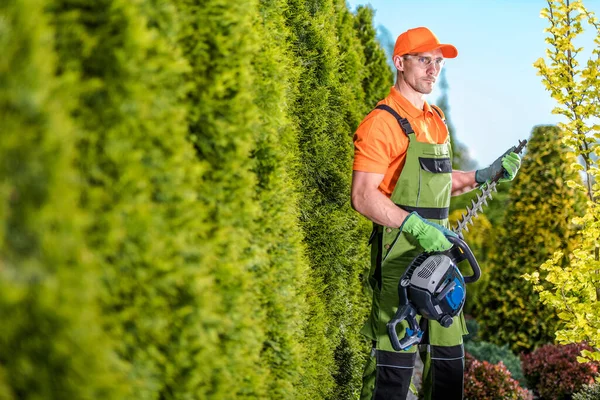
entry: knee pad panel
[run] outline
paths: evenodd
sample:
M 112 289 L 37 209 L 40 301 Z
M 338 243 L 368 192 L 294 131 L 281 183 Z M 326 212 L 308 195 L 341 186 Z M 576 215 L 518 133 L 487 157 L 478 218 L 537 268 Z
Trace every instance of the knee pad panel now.
M 377 372 L 374 397 L 375 400 L 404 400 L 407 396 L 415 363 L 416 353 L 396 352 L 377 350 L 376 355 L 377 364 L 376 368 Z

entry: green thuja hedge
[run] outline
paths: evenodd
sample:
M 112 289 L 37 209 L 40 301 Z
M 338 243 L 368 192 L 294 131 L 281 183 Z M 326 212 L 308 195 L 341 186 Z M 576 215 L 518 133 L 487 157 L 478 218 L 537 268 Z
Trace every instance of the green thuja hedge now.
M 374 40 L 370 8 L 351 15 L 343 1 L 300 2 L 289 0 L 200 1 L 102 0 L 11 0 L 0 5 L 0 51 L 0 94 L 2 122 L 0 140 L 0 316 L 0 398 L 124 398 L 147 399 L 197 398 L 218 399 L 243 398 L 351 398 L 358 392 L 366 342 L 358 335 L 369 301 L 362 292 L 361 276 L 367 268 L 369 224 L 349 207 L 353 131 L 376 99 L 384 96 L 392 82 L 382 51 Z
M 530 284 L 522 278 L 523 274 L 533 272 L 556 251 L 560 250 L 568 254 L 578 231 L 570 221 L 583 210 L 584 204 L 583 199 L 567 186 L 567 180 L 578 179 L 577 173 L 569 167 L 577 160 L 561 142 L 558 128 L 551 126 L 537 126 L 533 130 L 521 168 L 509 191 L 509 200 L 502 225 L 498 231 L 495 242 L 496 249 L 490 256 L 489 278 L 486 287 L 480 293 L 472 312 L 482 326 L 480 334 L 483 339 L 501 345 L 508 343 L 514 352 L 530 351 L 542 344 L 553 342 L 558 320 L 553 311 L 542 304 Z
M 98 302 L 102 308 L 104 329 L 116 342 L 114 352 L 131 368 L 127 375 L 131 392 L 140 399 L 174 395 L 182 388 L 188 388 L 190 378 L 195 380 L 192 389 L 197 391 L 198 377 L 213 369 L 201 354 L 206 348 L 209 355 L 218 342 L 208 328 L 219 325 L 221 316 L 214 304 L 219 304 L 219 291 L 214 289 L 215 278 L 209 268 L 200 268 L 203 240 L 210 228 L 201 223 L 209 213 L 197 200 L 202 171 L 187 140 L 186 107 L 181 104 L 187 90 L 184 72 L 190 70 L 174 44 L 171 22 L 176 18 L 175 9 L 154 9 L 150 3 L 113 0 L 88 2 L 56 0 L 51 5 L 57 33 L 57 52 L 61 62 L 60 73 L 78 76 L 76 104 L 72 117 L 78 129 L 78 167 L 85 185 L 81 200 L 82 206 L 93 218 L 86 232 L 86 243 L 101 263 L 101 295 Z M 238 368 L 252 370 L 246 364 L 240 363 Z
M 121 399 L 127 392 L 123 378 L 128 371 L 113 355 L 111 342 L 105 334 L 96 301 L 100 276 L 92 250 L 85 245 L 85 228 L 90 218 L 77 203 L 82 193 L 82 186 L 74 167 L 76 134 L 67 112 L 74 106 L 70 95 L 73 79 L 55 79 L 54 72 L 59 61 L 53 52 L 53 32 L 46 15 L 42 12 L 43 2 L 35 0 L 7 0 L 0 5 L 0 157 L 0 399 L 103 398 Z
M 189 108 L 187 119 L 189 138 L 195 149 L 198 161 L 204 168 L 198 187 L 198 200 L 204 212 L 201 223 L 199 264 L 214 281 L 212 308 L 218 317 L 210 321 L 198 315 L 213 343 L 205 344 L 199 353 L 204 373 L 197 376 L 201 381 L 200 387 L 205 396 L 220 398 L 248 396 L 265 396 L 268 368 L 260 360 L 260 354 L 265 342 L 265 328 L 259 300 L 259 289 L 252 270 L 262 268 L 261 243 L 253 243 L 253 237 L 259 234 L 260 205 L 256 198 L 255 159 L 251 158 L 260 124 L 259 109 L 254 100 L 254 85 L 259 83 L 253 64 L 254 57 L 259 51 L 261 38 L 253 25 L 256 21 L 258 1 L 233 2 L 222 0 L 209 2 L 195 1 L 177 1 L 178 14 L 183 23 L 179 38 L 183 53 L 191 68 L 186 77 L 190 85 L 187 97 Z M 277 241 L 268 235 L 259 238 L 265 242 Z
M 376 106 L 377 103 L 389 93 L 389 89 L 395 80 L 392 72 L 389 67 L 387 57 L 376 38 L 377 34 L 373 25 L 373 17 L 374 13 L 373 9 L 367 6 L 359 6 L 356 12 L 356 16 L 354 22 L 355 29 L 361 42 L 364 62 L 361 72 L 362 91 L 364 92 L 365 113 L 369 111 Z
M 257 261 L 252 268 L 261 307 L 261 322 L 265 335 L 260 351 L 260 363 L 267 367 L 266 392 L 269 398 L 296 398 L 309 397 L 312 389 L 303 384 L 300 366 L 308 363 L 302 346 L 305 314 L 307 310 L 303 295 L 306 285 L 305 277 L 308 272 L 308 266 L 304 256 L 301 231 L 298 225 L 297 191 L 292 167 L 298 164 L 295 142 L 296 129 L 288 115 L 287 97 L 292 89 L 297 73 L 290 60 L 289 49 L 283 45 L 289 34 L 285 26 L 282 11 L 286 6 L 284 1 L 261 2 L 259 6 L 261 18 L 256 18 L 255 27 L 262 27 L 259 51 L 255 53 L 252 63 L 255 67 L 254 95 L 259 126 L 254 133 L 255 146 L 251 155 L 254 161 L 253 170 L 257 179 L 254 199 L 260 206 L 256 232 L 251 239 L 253 247 L 260 249 Z
M 301 161 L 299 172 L 301 224 L 305 235 L 309 259 L 312 269 L 310 280 L 316 295 L 326 303 L 326 310 L 316 309 L 309 317 L 309 336 L 324 338 L 314 349 L 314 358 L 321 359 L 324 366 L 318 376 L 319 397 L 347 398 L 359 390 L 362 357 L 357 332 L 366 314 L 365 305 L 369 302 L 361 293 L 358 277 L 368 268 L 366 244 L 369 228 L 350 207 L 349 192 L 352 155 L 352 135 L 361 118 L 372 106 L 363 102 L 360 88 L 367 71 L 373 70 L 372 61 L 361 68 L 355 64 L 365 65 L 365 50 L 360 48 L 360 44 L 370 39 L 352 40 L 349 33 L 352 26 L 360 28 L 362 24 L 353 22 L 341 2 L 324 0 L 308 3 L 291 0 L 288 21 L 292 34 L 292 46 L 297 64 L 305 66 L 300 71 L 297 99 L 292 110 L 300 128 L 298 139 Z M 328 371 L 334 370 L 335 387 Z M 338 30 L 339 42 L 330 34 Z M 337 366 L 331 362 L 338 359 Z

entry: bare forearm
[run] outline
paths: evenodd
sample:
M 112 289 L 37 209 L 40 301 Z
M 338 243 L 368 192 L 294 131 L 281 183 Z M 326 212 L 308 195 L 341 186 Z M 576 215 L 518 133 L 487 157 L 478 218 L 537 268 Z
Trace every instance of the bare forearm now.
M 354 209 L 372 221 L 383 226 L 396 228 L 400 227 L 409 213 L 397 206 L 386 196 L 379 191 L 375 190 L 358 194 L 353 193 L 352 200 L 352 205 Z
M 477 183 L 475 179 L 475 171 L 470 171 L 466 172 L 464 171 L 454 170 L 452 173 L 452 184 L 451 195 L 454 196 L 462 194 L 471 191 L 477 187 Z

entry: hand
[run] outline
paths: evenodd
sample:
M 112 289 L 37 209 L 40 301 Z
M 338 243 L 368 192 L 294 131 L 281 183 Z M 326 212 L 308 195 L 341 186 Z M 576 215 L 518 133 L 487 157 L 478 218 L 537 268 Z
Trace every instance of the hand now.
M 499 182 L 504 182 L 513 180 L 519 170 L 521 163 L 521 159 L 519 155 L 514 152 L 515 147 L 512 147 L 500 157 L 492 163 L 489 167 L 476 171 L 475 178 L 476 182 L 480 184 L 490 180 L 499 173 L 503 171 L 503 176 L 499 180 Z
M 419 216 L 416 212 L 412 212 L 404 221 L 400 229 L 412 235 L 426 252 L 443 251 L 450 249 L 452 245 L 445 236 L 457 236 L 455 233 L 440 225 L 426 220 Z

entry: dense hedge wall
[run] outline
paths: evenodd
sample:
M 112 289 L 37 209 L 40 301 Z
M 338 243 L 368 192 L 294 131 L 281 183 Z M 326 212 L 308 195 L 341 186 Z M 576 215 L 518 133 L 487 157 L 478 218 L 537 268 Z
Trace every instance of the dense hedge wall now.
M 247 0 L 173 1 L 128 0 L 10 0 L 0 5 L 0 118 L 0 318 L 0 398 L 133 398 L 137 399 L 214 398 L 352 398 L 358 390 L 366 342 L 357 335 L 369 305 L 360 280 L 367 267 L 368 223 L 350 208 L 349 195 L 353 133 L 360 120 L 388 90 L 393 80 L 372 26 L 372 9 L 362 8 L 352 15 L 343 1 Z
M 93 252 L 85 244 L 85 229 L 90 219 L 78 203 L 82 193 L 74 163 L 76 156 L 76 130 L 69 114 L 74 105 L 70 92 L 73 88 L 73 79 L 54 76 L 60 62 L 53 50 L 55 44 L 48 16 L 42 10 L 43 2 L 36 0 L 17 1 L 10 0 L 0 3 L 0 175 L 0 375 L 0 399 L 101 398 L 118 398 L 124 395 L 127 370 L 113 355 L 113 344 L 104 332 L 97 300 L 101 275 Z

